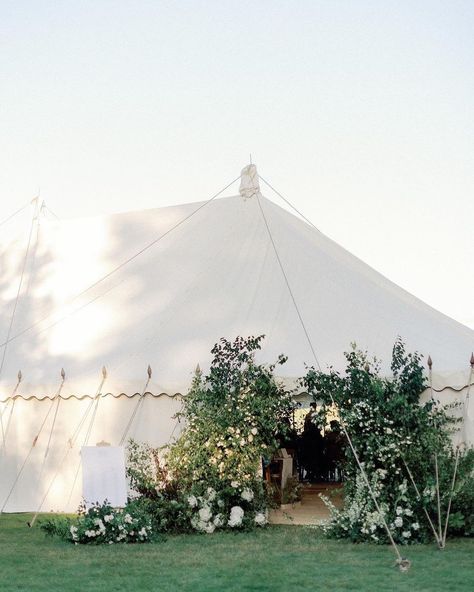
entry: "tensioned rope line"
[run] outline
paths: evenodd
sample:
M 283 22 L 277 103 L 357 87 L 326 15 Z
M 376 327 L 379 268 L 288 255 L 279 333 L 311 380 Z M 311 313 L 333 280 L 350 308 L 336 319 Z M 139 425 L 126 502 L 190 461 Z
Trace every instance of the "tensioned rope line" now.
M 2 374 L 6 356 L 8 345 L 8 341 L 10 337 L 17 308 L 23 283 L 28 256 L 29 253 L 34 226 L 38 216 L 38 196 L 31 201 L 29 205 L 34 203 L 33 213 L 29 231 L 27 245 L 22 264 L 20 278 L 12 312 L 7 333 L 7 339 L 3 349 L 0 365 L 0 378 Z M 5 445 L 5 435 L 3 421 L 3 412 L 0 416 L 0 422 L 2 434 L 2 449 Z
M 423 503 L 423 510 L 429 524 L 431 528 L 436 542 L 440 550 L 443 546 L 432 520 L 426 508 Z M 402 462 L 403 462 L 409 476 L 411 482 L 415 490 L 418 499 L 421 503 L 423 500 L 422 496 L 412 474 L 412 473 L 403 455 L 401 455 Z
M 279 192 L 267 181 L 259 174 L 259 178 L 277 195 L 286 203 L 305 221 L 312 227 L 320 232 L 318 228 L 314 224 L 311 220 L 310 220 L 301 212 L 286 198 Z
M 34 200 L 30 200 L 32 201 L 29 201 L 16 211 L 0 222 L 0 226 L 4 225 L 5 224 L 10 220 L 27 208 L 32 202 Z M 36 199 L 38 198 L 33 198 Z
M 97 413 L 100 400 L 102 396 L 101 390 L 106 378 L 108 374 L 105 365 L 102 369 L 103 382 L 96 393 L 94 400 L 92 399 L 91 403 L 87 409 L 86 413 L 84 417 L 84 422 L 93 404 L 94 407 L 86 432 L 82 445 L 82 447 L 87 446 L 88 444 Z M 77 480 L 81 464 L 80 458 L 75 469 L 74 477 L 66 505 L 69 506 L 74 490 Z M 79 434 L 79 432 L 82 427 L 82 424 L 78 430 L 77 437 Z
M 474 369 L 474 354 L 471 354 L 470 363 L 470 368 L 468 384 L 465 400 L 463 403 L 463 407 L 462 426 L 459 430 L 457 439 L 458 441 L 456 448 L 455 459 L 455 463 L 449 496 L 442 542 L 444 548 L 446 544 L 447 532 L 449 519 L 454 491 L 456 481 L 459 462 L 461 439 L 461 431 L 464 427 L 464 422 L 468 412 L 470 397 L 471 382 Z
M 37 434 L 34 439 L 28 452 L 17 474 L 6 498 L 0 510 L 0 516 L 2 515 L 5 508 L 22 474 L 28 460 L 39 439 L 39 438 L 49 416 L 52 409 L 57 398 L 59 398 L 65 381 L 65 375 L 63 369 L 61 372 L 61 382 L 58 390 L 55 396 L 51 401 L 50 405 Z
M 2 358 L 0 364 L 0 376 L 1 376 L 3 369 L 8 345 L 19 299 L 24 278 L 25 270 L 28 258 L 34 226 L 38 216 L 38 198 L 36 197 L 33 201 L 35 204 L 28 237 L 27 245 L 22 265 L 19 283 L 14 303 L 14 305 L 7 333 L 7 338 L 4 344 L 2 344 L 3 349 Z
M 46 462 L 50 450 L 51 442 L 55 426 L 59 410 L 59 407 L 61 402 L 61 398 L 57 398 L 55 411 L 54 412 L 53 419 L 49 433 L 49 436 L 46 448 L 44 453 L 43 458 L 38 477 L 36 479 L 39 484 L 41 481 Z
M 139 398 L 124 431 L 119 443 L 120 446 L 123 446 L 126 438 L 135 418 L 136 415 L 143 402 L 146 390 L 151 380 L 152 372 L 150 365 L 148 365 L 147 372 L 148 377 L 146 382 L 142 390 Z
M 36 264 L 37 254 L 40 241 L 40 237 L 41 221 L 44 216 L 43 209 L 42 205 L 38 212 L 36 230 L 36 235 L 34 241 L 34 246 L 33 251 L 30 257 L 30 263 L 27 269 L 27 282 L 24 290 L 25 298 L 27 297 L 29 292 L 30 286 L 35 280 Z
M 12 407 L 10 411 L 10 415 L 7 422 L 5 429 L 3 423 L 3 415 L 5 411 L 7 406 L 2 410 L 0 418 L 1 427 L 2 431 L 2 454 L 6 449 L 6 441 L 11 420 L 16 401 L 16 399 L 14 398 L 22 379 L 22 374 L 20 369 L 17 376 L 17 382 L 14 388 L 10 397 L 7 402 L 7 405 L 10 400 L 12 400 Z
M 104 366 L 102 372 L 102 378 L 94 396 L 91 400 L 81 418 L 73 433 L 67 442 L 66 447 L 67 445 L 66 451 L 59 465 L 59 469 L 55 473 L 48 486 L 32 519 L 27 525 L 31 527 L 33 526 L 43 506 L 46 499 L 58 476 L 60 471 L 64 464 L 70 452 L 73 448 L 86 419 L 93 404 L 100 395 L 107 376 L 107 372 Z M 75 479 L 74 484 L 75 486 Z
M 58 220 L 60 220 L 59 216 L 53 211 L 51 209 L 45 202 L 43 202 L 44 206 L 44 208 Z
M 402 557 L 379 505 L 364 468 L 361 463 L 354 445 L 345 425 L 344 419 L 340 416 L 340 423 L 360 471 L 382 522 L 386 531 L 391 544 L 397 557 L 397 562 L 401 570 L 406 570 L 410 567 L 410 562 Z M 258 191 L 255 195 L 271 242 L 280 268 L 289 292 L 302 327 L 315 360 L 318 367 L 321 370 L 320 364 L 315 352 L 312 342 L 298 306 L 283 266 L 265 214 L 260 199 Z M 333 405 L 337 410 L 337 406 L 331 392 L 329 394 Z
M 283 276 L 289 293 L 296 311 L 310 348 L 320 372 L 322 369 L 317 356 L 305 324 L 303 320 L 298 306 L 289 282 L 288 278 L 281 260 L 266 217 L 261 204 L 259 194 L 256 192 L 256 198 L 271 242 L 281 271 Z
M 408 475 L 417 495 L 417 498 L 421 503 L 423 499 L 421 495 L 412 473 L 410 469 L 403 453 L 399 450 L 399 455 L 404 465 Z M 441 542 L 438 534 L 431 518 L 425 506 L 423 506 L 424 513 L 431 528 L 437 545 L 441 548 Z M 382 444 L 376 434 L 373 435 L 378 446 L 381 448 Z
M 65 304 L 71 304 L 90 290 L 98 285 L 148 250 L 200 211 L 235 183 L 241 177 L 239 176 L 223 188 L 217 193 L 175 224 L 169 229 L 146 245 L 133 255 L 124 261 L 76 295 Z M 24 329 L 0 345 L 1 347 L 20 337 L 51 317 L 54 313 L 50 313 Z M 46 330 L 57 324 L 65 319 L 101 297 L 113 288 L 101 294 L 77 309 L 65 315 L 44 330 Z

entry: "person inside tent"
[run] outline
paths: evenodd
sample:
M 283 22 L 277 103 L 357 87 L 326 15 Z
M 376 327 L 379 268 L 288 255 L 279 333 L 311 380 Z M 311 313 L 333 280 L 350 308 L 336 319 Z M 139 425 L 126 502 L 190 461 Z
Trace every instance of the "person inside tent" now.
M 303 432 L 300 439 L 300 450 L 299 457 L 301 465 L 305 471 L 305 479 L 311 482 L 323 481 L 325 477 L 324 441 L 317 423 L 316 403 L 310 403 L 310 409 L 305 418 Z
M 327 477 L 329 481 L 338 481 L 342 480 L 341 466 L 344 456 L 344 437 L 341 431 L 341 427 L 338 421 L 332 420 L 330 423 L 330 430 L 326 432 L 324 439 L 325 441 L 325 450 Z

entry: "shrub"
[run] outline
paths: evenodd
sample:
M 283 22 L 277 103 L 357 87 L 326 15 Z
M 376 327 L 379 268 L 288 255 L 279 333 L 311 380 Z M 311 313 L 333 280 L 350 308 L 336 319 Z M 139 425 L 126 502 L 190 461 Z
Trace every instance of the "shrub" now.
M 269 499 L 266 488 L 260 476 L 262 457 L 270 458 L 279 445 L 277 436 L 288 431 L 293 407 L 291 393 L 278 383 L 273 374 L 276 365 L 258 365 L 255 360 L 255 352 L 260 349 L 263 336 L 245 338 L 239 337 L 233 342 L 223 339 L 211 349 L 214 355 L 209 374 L 205 376 L 197 370 L 190 390 L 183 402 L 181 417 L 185 420 L 186 426 L 176 442 L 171 446 L 167 458 L 169 477 L 187 497 L 191 512 L 190 523 L 197 531 L 210 532 L 217 528 L 249 528 L 265 524 Z M 287 360 L 281 355 L 276 364 L 282 364 Z
M 80 507 L 76 518 L 59 518 L 47 520 L 41 523 L 41 529 L 48 535 L 55 535 L 76 544 L 87 544 L 144 543 L 149 541 L 152 533 L 152 528 L 149 516 L 139 506 L 131 505 L 123 509 L 115 509 L 106 502 L 102 504 L 95 504 L 87 510 L 84 505 Z
M 389 379 L 380 376 L 378 363 L 354 347 L 346 355 L 347 367 L 343 376 L 331 369 L 327 374 L 310 368 L 303 380 L 303 384 L 321 406 L 320 413 L 323 417 L 330 412 L 333 400 L 351 438 L 381 509 L 396 541 L 403 544 L 430 539 L 433 535 L 424 510 L 430 515 L 434 524 L 439 520 L 435 490 L 434 457 L 438 461 L 441 498 L 441 520 L 446 516 L 454 464 L 454 453 L 451 440 L 455 424 L 449 409 L 433 401 L 421 404 L 420 397 L 426 386 L 420 354 L 406 353 L 404 343 L 399 338 L 394 345 L 392 363 L 393 377 Z M 344 470 L 347 479 L 345 483 L 345 502 L 342 510 L 338 510 L 326 499 L 332 514 L 332 519 L 326 527 L 327 535 L 359 541 L 387 542 L 387 536 L 382 521 L 350 448 L 346 446 Z M 459 472 L 452 502 L 452 514 L 448 529 L 449 534 L 472 534 L 472 512 L 474 501 L 473 474 L 473 452 L 462 448 L 460 452 Z M 419 497 L 410 477 L 410 471 L 420 493 Z

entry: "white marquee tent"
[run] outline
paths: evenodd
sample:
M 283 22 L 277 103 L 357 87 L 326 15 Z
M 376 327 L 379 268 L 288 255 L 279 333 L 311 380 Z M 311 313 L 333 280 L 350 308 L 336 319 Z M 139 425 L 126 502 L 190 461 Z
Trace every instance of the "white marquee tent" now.
M 474 332 L 413 297 L 320 233 L 315 227 L 262 196 L 255 167 L 251 165 L 243 170 L 240 195 L 203 202 L 95 218 L 56 221 L 37 217 L 31 225 L 27 247 L 24 236 L 10 240 L 0 235 L 0 411 L 1 415 L 0 468 L 0 503 L 2 511 L 75 510 L 81 497 L 79 446 L 104 440 L 115 445 L 128 436 L 162 446 L 180 431 L 173 416 L 180 406 L 179 396 L 186 393 L 196 363 L 205 369 L 210 359 L 210 349 L 220 337 L 266 334 L 261 360 L 271 362 L 282 352 L 290 358 L 281 371 L 284 379 L 302 376 L 306 364 L 315 364 L 312 346 L 321 367 L 343 368 L 343 353 L 353 341 L 385 362 L 387 374 L 393 343 L 400 334 L 408 347 L 434 359 L 436 397 L 446 402 L 465 397 L 468 381 L 469 357 L 474 347 Z M 473 406 L 466 415 L 466 437 L 473 442 Z M 107 368 L 105 380 L 101 368 Z

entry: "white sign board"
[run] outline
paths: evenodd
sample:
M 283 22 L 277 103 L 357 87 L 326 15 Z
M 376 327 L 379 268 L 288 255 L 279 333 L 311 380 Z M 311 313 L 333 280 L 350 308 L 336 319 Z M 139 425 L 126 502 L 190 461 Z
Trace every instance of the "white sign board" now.
M 97 502 L 102 503 L 106 500 L 114 507 L 125 507 L 127 500 L 127 488 L 125 472 L 125 460 L 123 447 L 102 446 L 86 446 L 81 448 L 83 484 L 83 497 L 88 509 L 92 504 Z

